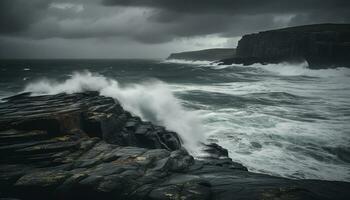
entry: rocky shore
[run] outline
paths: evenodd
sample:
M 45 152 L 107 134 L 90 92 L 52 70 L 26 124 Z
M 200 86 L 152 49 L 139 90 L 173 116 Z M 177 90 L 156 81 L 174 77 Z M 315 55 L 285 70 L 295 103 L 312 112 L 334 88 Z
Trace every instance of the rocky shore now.
M 265 31 L 244 35 L 239 42 L 236 49 L 208 49 L 199 51 L 195 51 L 176 53 L 171 54 L 167 59 L 176 59 L 192 61 L 212 61 L 224 65 L 240 64 L 247 65 L 251 65 L 255 63 L 266 64 L 286 62 L 293 63 L 299 63 L 307 61 L 310 69 L 334 68 L 339 67 L 350 67 L 350 24 L 316 24 Z
M 163 127 L 146 122 L 124 110 L 118 102 L 111 98 L 101 96 L 96 92 L 85 92 L 85 93 L 32 96 L 26 93 L 7 98 L 0 105 L 0 199 L 40 199 L 139 199 L 155 200 L 166 199 L 192 200 L 219 199 L 350 199 L 350 183 L 312 180 L 293 180 L 249 172 L 245 167 L 238 163 L 233 162 L 228 156 L 228 151 L 216 144 L 203 145 L 203 150 L 208 155 L 194 159 L 182 146 L 181 138 L 174 132 L 167 130 Z
M 235 56 L 231 58 L 222 60 L 221 64 L 239 64 L 250 65 L 256 63 L 266 64 L 270 63 L 289 62 L 298 62 L 307 61 L 310 68 L 317 69 L 339 67 L 350 67 L 350 24 L 316 24 L 314 25 L 307 25 L 267 31 L 245 35 L 241 39 L 238 44 Z

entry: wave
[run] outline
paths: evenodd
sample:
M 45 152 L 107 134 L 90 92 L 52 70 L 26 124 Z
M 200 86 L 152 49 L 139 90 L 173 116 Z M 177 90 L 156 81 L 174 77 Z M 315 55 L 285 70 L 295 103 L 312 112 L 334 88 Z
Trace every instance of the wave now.
M 253 172 L 262 173 L 291 178 L 300 178 L 350 181 L 347 152 L 348 140 L 345 132 L 338 131 L 339 124 L 333 125 L 337 121 L 321 122 L 299 121 L 289 120 L 284 117 L 278 117 L 273 113 L 279 113 L 285 115 L 293 111 L 291 107 L 269 107 L 263 106 L 262 110 L 251 109 L 231 108 L 216 109 L 210 108 L 202 112 L 203 121 L 207 121 L 206 128 L 208 131 L 207 137 L 225 148 L 229 150 L 230 157 L 235 161 L 241 163 Z
M 196 60 L 190 60 L 174 59 L 168 59 L 170 60 L 165 60 L 161 62 L 164 63 L 170 63 L 181 64 L 198 65 L 210 66 L 214 65 L 212 61 Z
M 265 71 L 271 72 L 278 75 L 285 76 L 299 76 L 322 77 L 346 77 L 350 76 L 350 68 L 340 67 L 336 68 L 324 69 L 310 69 L 308 64 L 306 61 L 299 63 L 293 63 L 283 62 L 275 64 L 263 64 L 257 63 L 250 65 L 245 66 L 241 64 L 221 65 L 217 63 L 210 61 L 195 61 L 187 60 L 171 59 L 169 60 L 162 61 L 162 63 L 170 63 L 183 64 L 196 65 L 204 67 L 210 67 L 213 69 L 222 70 L 222 69 L 238 67 L 249 67 L 261 69 Z
M 200 155 L 200 143 L 204 142 L 203 133 L 203 127 L 200 118 L 196 112 L 187 110 L 182 106 L 181 101 L 174 97 L 170 89 L 165 83 L 157 80 L 148 81 L 141 84 L 132 84 L 122 87 L 117 80 L 111 79 L 98 74 L 94 74 L 88 71 L 84 72 L 76 72 L 67 80 L 60 82 L 53 80 L 44 79 L 28 84 L 23 91 L 34 93 L 32 95 L 66 93 L 73 93 L 87 91 L 99 91 L 100 95 L 115 98 L 121 103 L 124 108 L 135 115 L 139 116 L 144 120 L 150 121 L 156 124 L 164 126 L 168 129 L 177 132 L 183 140 L 185 148 L 194 155 Z
M 168 59 L 170 60 L 165 60 L 160 63 L 171 64 L 182 64 L 193 65 L 201 67 L 208 67 L 212 69 L 220 70 L 228 68 L 237 67 L 244 67 L 244 65 L 242 64 L 234 64 L 228 65 L 220 64 L 219 62 L 213 61 L 205 61 L 195 60 L 197 61 L 191 60 L 190 60 L 172 59 Z
M 304 62 L 295 64 L 284 62 L 276 64 L 267 64 L 265 65 L 257 63 L 248 66 L 246 67 L 251 67 L 258 68 L 278 74 L 278 75 L 287 76 L 301 76 L 322 77 L 333 77 L 346 76 L 350 76 L 350 69 L 348 68 L 343 68 L 343 67 L 331 69 L 310 69 L 307 62 L 306 61 Z

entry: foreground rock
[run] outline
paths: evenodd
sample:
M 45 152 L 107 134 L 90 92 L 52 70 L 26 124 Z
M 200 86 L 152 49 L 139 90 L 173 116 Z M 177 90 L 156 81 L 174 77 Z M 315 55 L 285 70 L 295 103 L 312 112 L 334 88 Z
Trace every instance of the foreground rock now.
M 301 62 L 306 60 L 309 64 L 309 67 L 315 69 L 337 67 L 350 67 L 350 24 L 318 24 L 314 25 L 301 26 L 275 30 L 261 32 L 252 34 L 244 35 L 239 42 L 237 47 L 236 56 L 232 58 L 223 60 L 221 64 L 234 64 L 232 63 L 248 65 L 255 63 L 260 63 L 264 64 L 268 63 L 291 62 Z
M 94 92 L 71 94 L 63 94 L 32 97 L 27 94 L 23 94 L 6 99 L 6 102 L 0 104 L 0 198 L 7 199 L 109 199 L 211 199 L 350 199 L 350 183 L 303 180 L 296 181 L 248 172 L 246 168 L 228 158 L 228 151 L 216 144 L 203 145 L 203 149 L 208 155 L 196 160 L 182 148 L 180 139 L 177 134 L 133 116 L 122 108 L 118 102 L 110 98 L 100 96 Z
M 174 53 L 170 55 L 167 59 L 187 60 L 192 61 L 216 61 L 224 59 L 231 58 L 235 55 L 235 49 L 223 48 L 218 48 L 214 49 L 209 49 L 197 51 L 191 51 L 178 53 Z

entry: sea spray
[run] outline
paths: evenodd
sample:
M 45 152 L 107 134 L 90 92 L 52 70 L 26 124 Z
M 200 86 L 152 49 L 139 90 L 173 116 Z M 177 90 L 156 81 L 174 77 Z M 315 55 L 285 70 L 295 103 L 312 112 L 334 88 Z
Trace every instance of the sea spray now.
M 300 76 L 321 77 L 333 77 L 346 76 L 350 75 L 350 71 L 349 68 L 341 68 L 341 67 L 334 69 L 317 69 L 319 70 L 310 69 L 308 64 L 305 60 L 305 62 L 298 63 L 294 63 L 292 64 L 287 62 L 283 62 L 275 64 L 261 64 L 257 63 L 250 65 L 246 67 L 251 67 L 258 68 L 283 76 Z
M 345 67 L 332 68 L 328 69 L 320 69 L 316 70 L 314 69 L 310 69 L 308 62 L 293 63 L 283 62 L 279 63 L 263 64 L 257 63 L 250 65 L 245 66 L 242 64 L 220 65 L 218 62 L 206 61 L 195 61 L 185 60 L 172 59 L 168 60 L 162 61 L 162 63 L 167 64 L 177 64 L 192 65 L 200 67 L 211 67 L 209 68 L 220 70 L 228 68 L 243 67 L 250 68 L 248 67 L 254 68 L 261 69 L 268 72 L 271 72 L 277 75 L 284 76 L 298 76 L 321 77 L 339 77 L 350 76 L 350 69 Z
M 76 93 L 74 92 L 93 91 L 99 91 L 101 95 L 114 98 L 121 102 L 122 106 L 127 110 L 143 119 L 165 127 L 170 130 L 177 132 L 183 140 L 185 148 L 194 155 L 200 155 L 200 143 L 204 141 L 202 124 L 196 112 L 187 110 L 182 107 L 181 103 L 172 93 L 166 84 L 158 80 L 154 80 L 140 84 L 134 84 L 123 87 L 115 80 L 107 78 L 101 75 L 86 71 L 81 73 L 77 72 L 73 73 L 72 77 L 62 82 L 45 79 L 35 82 L 29 84 L 25 87 L 25 91 L 31 91 L 34 95 L 39 94 Z
M 180 64 L 195 65 L 208 66 L 217 65 L 212 62 L 213 61 L 197 60 L 189 60 L 173 59 L 168 59 L 170 60 L 166 60 L 162 61 L 162 63 L 175 64 Z
M 141 80 L 149 80 L 154 77 L 166 82 L 165 88 L 170 88 L 175 96 L 180 99 L 179 103 L 185 107 L 195 110 L 195 117 L 200 117 L 200 126 L 204 125 L 204 131 L 197 135 L 192 135 L 195 141 L 203 135 L 210 142 L 215 142 L 228 149 L 230 157 L 235 161 L 241 163 L 253 172 L 272 174 L 292 178 L 302 178 L 350 181 L 349 154 L 350 104 L 350 68 L 344 68 L 313 70 L 304 65 L 294 64 L 278 64 L 249 66 L 231 65 L 220 66 L 199 64 L 164 63 L 158 60 L 151 61 L 139 60 L 73 60 L 65 62 L 50 60 L 25 61 L 21 60 L 15 65 L 3 66 L 0 83 L 0 95 L 4 98 L 18 93 L 23 85 L 44 77 L 53 77 L 60 82 L 55 83 L 51 80 L 42 81 L 42 86 L 35 85 L 37 92 L 41 86 L 44 93 L 54 93 L 67 91 L 96 90 L 101 91 L 104 86 L 109 84 L 111 79 L 105 78 L 101 79 L 102 75 L 117 79 L 121 88 L 132 88 L 133 85 L 124 86 L 127 82 L 142 86 L 151 85 L 158 81 L 150 81 L 141 84 Z M 79 71 L 86 69 L 92 72 L 97 72 L 101 75 L 86 76 L 84 72 L 73 75 L 72 71 Z M 30 71 L 23 71 L 23 64 L 32 67 Z M 23 77 L 29 77 L 28 82 L 21 81 Z M 80 74 L 81 80 L 71 78 Z M 125 104 L 130 102 L 121 102 Z

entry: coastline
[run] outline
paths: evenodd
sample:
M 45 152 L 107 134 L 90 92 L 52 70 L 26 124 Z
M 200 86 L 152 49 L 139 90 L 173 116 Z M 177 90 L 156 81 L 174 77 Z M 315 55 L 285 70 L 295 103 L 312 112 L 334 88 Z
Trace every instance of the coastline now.
M 15 197 L 21 199 L 74 199 L 78 198 L 101 199 L 110 199 L 118 197 L 126 199 L 171 199 L 175 197 L 190 199 L 231 199 L 233 194 L 235 198 L 258 199 L 270 198 L 291 199 L 295 198 L 304 199 L 326 199 L 330 198 L 347 199 L 350 195 L 348 190 L 350 183 L 343 182 L 308 180 L 294 180 L 249 172 L 245 167 L 238 163 L 233 162 L 228 156 L 228 151 L 215 144 L 208 144 L 203 147 L 207 155 L 200 159 L 195 159 L 183 148 L 181 140 L 177 134 L 162 127 L 146 122 L 124 110 L 116 99 L 101 96 L 96 92 L 85 92 L 83 93 L 32 96 L 28 93 L 7 98 L 0 106 L 1 151 L 3 155 L 1 167 L 1 189 L 0 194 L 4 197 Z M 332 192 L 323 190 L 332 186 Z

